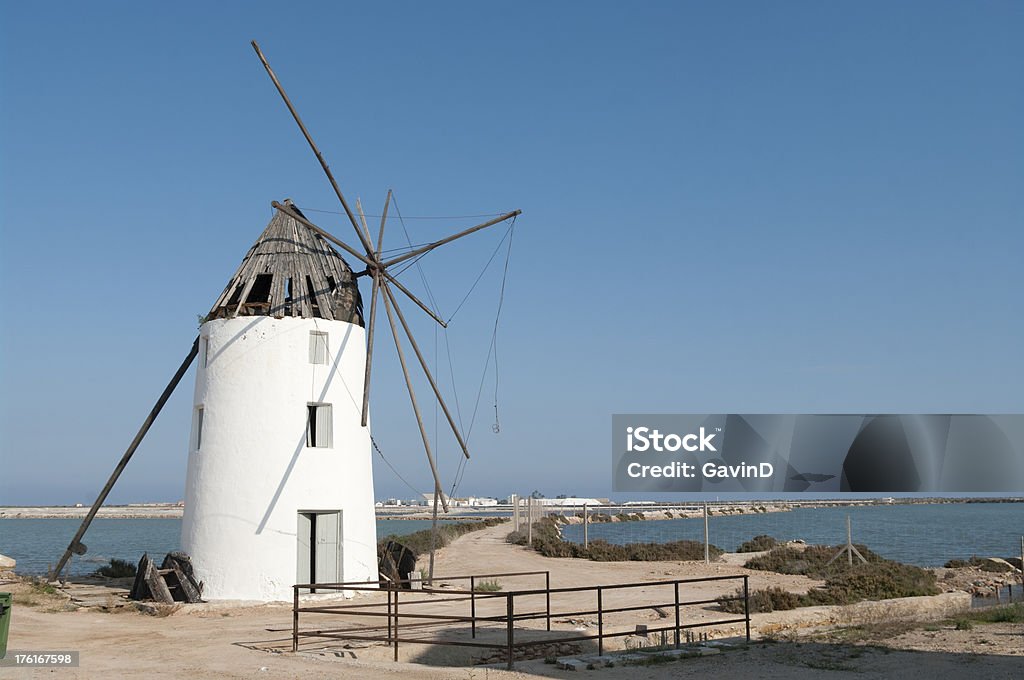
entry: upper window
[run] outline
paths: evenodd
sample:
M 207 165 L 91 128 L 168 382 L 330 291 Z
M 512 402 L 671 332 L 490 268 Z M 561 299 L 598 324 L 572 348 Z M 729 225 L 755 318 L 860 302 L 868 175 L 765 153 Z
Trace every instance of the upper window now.
M 201 343 L 200 349 L 201 359 L 201 366 L 205 369 L 208 365 L 209 339 L 207 337 L 203 337 Z
M 309 340 L 309 363 L 315 364 L 328 365 L 328 333 L 317 331 L 310 331 Z
M 193 435 L 194 449 L 198 451 L 201 447 L 202 441 L 204 414 L 204 406 L 198 406 L 195 410 L 193 426 Z
M 332 406 L 328 404 L 307 404 L 306 447 L 313 447 L 330 448 L 333 444 L 333 433 Z

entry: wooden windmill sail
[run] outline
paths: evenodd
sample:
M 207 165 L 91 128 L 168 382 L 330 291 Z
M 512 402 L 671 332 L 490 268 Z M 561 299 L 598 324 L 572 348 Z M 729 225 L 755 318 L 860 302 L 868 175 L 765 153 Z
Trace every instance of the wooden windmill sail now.
M 400 291 L 442 326 L 447 326 L 438 315 L 389 273 L 388 268 L 424 254 L 436 248 L 519 215 L 522 211 L 516 210 L 398 256 L 388 259 L 382 257 L 382 244 L 388 209 L 391 201 L 391 190 L 387 194 L 375 247 L 365 220 L 357 221 L 329 167 L 256 41 L 251 44 L 321 166 L 363 248 L 363 254 L 309 221 L 290 208 L 275 201 L 273 207 L 299 221 L 341 248 L 364 264 L 367 268 L 359 274 L 372 276 L 372 289 L 367 334 L 368 343 L 362 407 L 362 425 L 367 424 L 376 318 L 377 297 L 382 298 L 425 451 L 434 481 L 435 491 L 447 513 L 448 507 L 419 405 L 411 380 L 405 354 L 396 324 L 396 317 L 408 340 L 453 433 L 465 457 L 470 458 L 469 450 L 458 428 L 400 308 L 391 287 Z
M 277 212 L 212 307 L 206 320 L 219 320 L 256 315 L 275 318 L 327 319 L 366 327 L 366 351 L 361 409 L 361 426 L 367 425 L 378 299 L 382 301 L 434 483 L 435 494 L 446 511 L 448 506 L 410 373 L 410 367 L 401 336 L 405 336 L 465 457 L 469 458 L 469 449 L 440 391 L 401 308 L 396 290 L 442 326 L 447 326 L 440 316 L 407 288 L 389 270 L 448 243 L 520 215 L 519 209 L 391 258 L 383 257 L 383 237 L 392 195 L 389 189 L 375 241 L 363 215 L 357 220 L 324 159 L 255 40 L 253 48 L 317 158 L 358 238 L 359 248 L 350 245 L 308 220 L 298 207 L 287 200 L 270 204 Z M 51 574 L 51 579 L 57 579 L 73 554 L 85 554 L 84 534 L 160 411 L 201 350 L 198 336 L 181 364 L 128 447 Z M 365 276 L 372 278 L 369 312 L 365 317 L 356 279 Z M 359 263 L 360 270 L 355 272 L 329 244 L 335 245 Z

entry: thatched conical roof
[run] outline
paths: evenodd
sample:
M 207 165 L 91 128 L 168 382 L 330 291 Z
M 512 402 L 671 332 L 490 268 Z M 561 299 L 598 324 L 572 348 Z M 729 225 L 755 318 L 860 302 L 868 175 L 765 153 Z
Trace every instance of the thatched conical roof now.
M 350 322 L 363 326 L 362 302 L 353 272 L 343 258 L 322 236 L 280 211 L 276 211 L 274 216 L 248 253 L 211 310 L 208 319 L 231 318 L 236 316 L 313 317 Z M 297 206 L 285 201 L 296 213 L 301 214 Z

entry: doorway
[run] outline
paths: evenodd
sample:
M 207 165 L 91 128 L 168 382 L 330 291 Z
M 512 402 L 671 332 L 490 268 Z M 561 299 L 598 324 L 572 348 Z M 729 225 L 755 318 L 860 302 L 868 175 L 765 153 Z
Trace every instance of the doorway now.
M 342 582 L 342 526 L 340 509 L 329 511 L 298 511 L 297 548 L 297 583 L 306 584 Z M 317 592 L 316 587 L 304 591 L 313 593 Z

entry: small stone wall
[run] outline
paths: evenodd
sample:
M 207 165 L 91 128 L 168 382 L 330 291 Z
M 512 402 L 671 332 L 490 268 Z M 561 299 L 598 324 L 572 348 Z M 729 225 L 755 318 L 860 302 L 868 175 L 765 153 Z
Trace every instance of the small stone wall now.
M 798 629 L 837 626 L 848 626 L 889 621 L 926 621 L 946 619 L 971 608 L 971 594 L 963 592 L 953 592 L 937 595 L 890 599 L 877 601 L 866 601 L 844 606 L 803 607 L 793 610 L 752 616 L 752 629 L 760 635 L 771 635 Z

